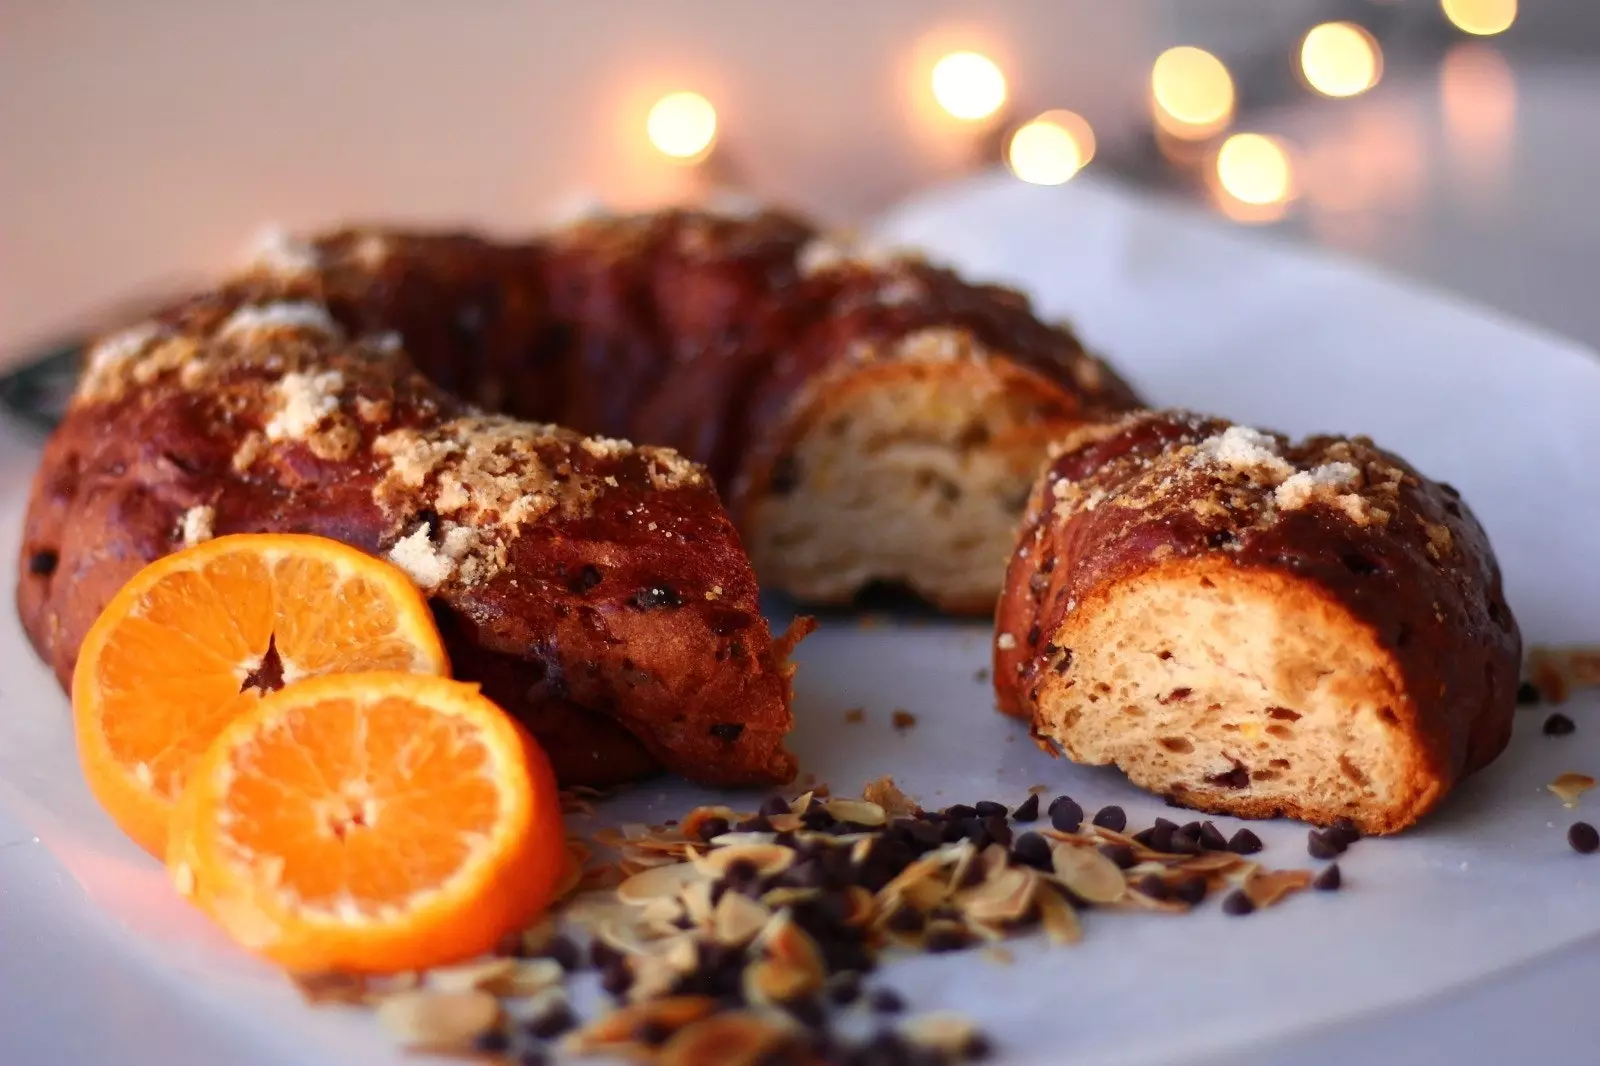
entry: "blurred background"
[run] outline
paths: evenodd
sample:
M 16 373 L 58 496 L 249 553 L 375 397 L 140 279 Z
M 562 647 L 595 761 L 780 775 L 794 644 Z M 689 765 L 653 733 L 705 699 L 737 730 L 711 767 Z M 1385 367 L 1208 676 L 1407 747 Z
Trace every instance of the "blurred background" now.
M 1247 227 L 1325 245 L 1462 293 L 1588 342 L 1600 345 L 1600 303 L 1589 292 L 1600 264 L 1600 224 L 1591 205 L 1600 180 L 1600 4 L 1590 0 L 994 0 L 980 5 L 917 0 L 821 0 L 783 5 L 722 0 L 274 0 L 0 0 L 0 365 L 13 364 L 115 302 L 233 263 L 263 226 L 308 227 L 359 218 L 523 231 L 593 207 L 634 208 L 685 200 L 777 200 L 843 225 L 865 221 L 906 194 L 986 168 L 1007 168 L 1018 181 L 1057 185 L 1085 175 L 1137 185 Z

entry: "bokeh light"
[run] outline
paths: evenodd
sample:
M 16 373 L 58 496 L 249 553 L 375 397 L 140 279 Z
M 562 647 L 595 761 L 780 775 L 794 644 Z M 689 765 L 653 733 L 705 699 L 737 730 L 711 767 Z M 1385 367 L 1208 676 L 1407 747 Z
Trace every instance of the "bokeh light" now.
M 1156 119 L 1168 133 L 1190 139 L 1204 139 L 1225 128 L 1233 113 L 1235 94 L 1233 80 L 1226 67 L 1215 55 L 1197 47 L 1177 46 L 1162 53 L 1156 60 L 1151 72 L 1151 87 Z
M 1508 29 L 1516 19 L 1518 11 L 1518 0 L 1440 0 L 1442 10 L 1449 21 L 1462 31 L 1475 35 L 1486 36 L 1498 34 Z
M 932 92 L 939 105 L 952 116 L 965 121 L 974 121 L 986 118 L 996 113 L 1005 102 L 1007 91 L 1006 78 L 993 60 L 977 52 L 961 51 L 945 55 L 934 65 L 931 76 Z
M 694 162 L 704 158 L 711 148 L 717 134 L 717 114 L 711 103 L 701 94 L 690 91 L 676 91 L 663 96 L 650 109 L 646 122 L 647 134 L 652 145 L 664 154 L 678 161 Z
M 1287 202 L 1293 189 L 1292 166 L 1287 152 L 1277 140 L 1261 134 L 1240 133 L 1231 136 L 1223 143 L 1216 156 L 1216 176 L 1222 190 L 1236 200 L 1249 205 L 1266 205 Z
M 1348 97 L 1357 95 L 1376 85 L 1380 78 L 1382 69 L 1381 51 L 1377 43 L 1365 29 L 1351 22 L 1322 23 L 1310 30 L 1303 40 L 1300 55 L 1300 67 L 1306 82 L 1316 91 L 1330 97 Z
M 1042 185 L 1058 185 L 1070 180 L 1094 155 L 1095 141 L 1092 129 L 1083 117 L 1071 111 L 1053 110 L 1040 115 L 1021 126 L 1013 135 L 1007 149 L 1007 161 L 1014 174 L 1025 182 Z

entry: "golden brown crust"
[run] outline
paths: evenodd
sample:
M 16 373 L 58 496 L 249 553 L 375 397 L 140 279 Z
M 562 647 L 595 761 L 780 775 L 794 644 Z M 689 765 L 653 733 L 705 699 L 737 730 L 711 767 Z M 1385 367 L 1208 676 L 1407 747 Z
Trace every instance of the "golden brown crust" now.
M 1325 627 L 1338 646 L 1369 646 L 1372 683 L 1393 686 L 1392 701 L 1364 692 L 1390 712 L 1413 761 L 1398 773 L 1407 783 L 1388 810 L 1370 818 L 1376 832 L 1410 825 L 1463 776 L 1489 763 L 1508 742 L 1522 643 L 1502 593 L 1499 571 L 1485 534 L 1456 492 L 1361 438 L 1314 437 L 1299 443 L 1183 412 L 1146 412 L 1078 432 L 1063 442 L 1033 494 L 998 610 L 994 677 L 1001 710 L 1035 721 L 1055 679 L 1071 675 L 1071 657 L 1050 638 L 1095 615 L 1109 596 L 1140 581 L 1273 584 L 1272 595 L 1288 614 L 1325 615 Z M 1326 822 L 1332 814 L 1284 802 L 1258 803 L 1246 790 L 1178 795 L 1177 799 L 1204 809 L 1254 816 L 1284 813 Z

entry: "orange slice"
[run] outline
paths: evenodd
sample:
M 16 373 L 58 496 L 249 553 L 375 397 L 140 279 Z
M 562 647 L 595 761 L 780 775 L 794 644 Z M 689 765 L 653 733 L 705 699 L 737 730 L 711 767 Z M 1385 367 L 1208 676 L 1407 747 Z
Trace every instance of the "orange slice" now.
M 126 833 L 153 854 L 164 855 L 167 823 L 191 761 L 204 751 L 223 725 L 284 684 L 323 674 L 390 669 L 443 675 L 448 661 L 424 596 L 400 569 L 338 542 L 314 536 L 265 534 L 221 537 L 155 561 L 136 574 L 107 605 L 82 644 L 73 680 L 72 695 L 80 760 L 91 791 Z
M 487 952 L 504 934 L 524 927 L 549 903 L 567 858 L 557 786 L 544 754 L 521 727 L 469 683 L 395 672 L 326 676 L 284 688 L 226 726 L 194 767 L 173 819 L 167 863 L 174 884 L 244 946 L 294 970 L 385 973 L 430 967 Z

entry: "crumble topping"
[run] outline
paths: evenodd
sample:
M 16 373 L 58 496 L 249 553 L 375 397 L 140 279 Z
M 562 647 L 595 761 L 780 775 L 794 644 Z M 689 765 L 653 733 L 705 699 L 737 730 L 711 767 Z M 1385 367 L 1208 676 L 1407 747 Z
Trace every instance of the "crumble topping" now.
M 282 301 L 265 305 L 240 307 L 218 328 L 218 338 L 241 336 L 249 338 L 261 333 L 279 330 L 300 330 L 321 333 L 331 337 L 339 337 L 342 331 L 323 306 L 309 301 Z
M 179 526 L 182 542 L 185 547 L 192 547 L 213 538 L 214 508 L 208 505 L 198 505 L 188 509 L 180 518 Z
M 321 267 L 321 254 L 312 243 L 296 238 L 283 228 L 274 226 L 266 229 L 258 237 L 249 256 L 249 267 L 285 278 L 316 272 Z
M 264 433 L 268 441 L 303 440 L 338 409 L 340 392 L 346 384 L 343 375 L 335 369 L 312 374 L 296 371 L 285 374 L 274 389 L 278 407 L 265 426 Z
M 1293 467 L 1281 457 L 1277 440 L 1252 428 L 1235 425 L 1201 442 L 1196 449 L 1196 460 L 1219 464 L 1248 476 L 1256 476 L 1274 485 L 1290 477 L 1294 472 Z

